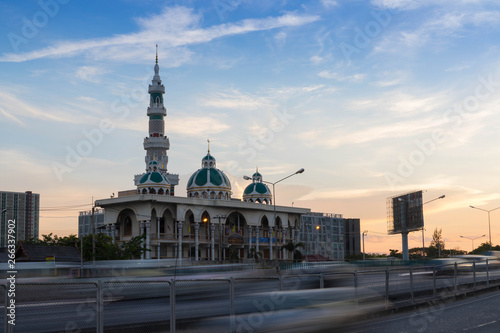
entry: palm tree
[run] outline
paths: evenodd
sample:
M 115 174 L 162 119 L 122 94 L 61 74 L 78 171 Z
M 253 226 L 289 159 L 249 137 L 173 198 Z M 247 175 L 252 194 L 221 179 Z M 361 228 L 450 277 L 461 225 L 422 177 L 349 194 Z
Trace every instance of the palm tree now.
M 302 242 L 299 242 L 295 244 L 291 241 L 290 241 L 285 245 L 282 247 L 293 253 L 293 260 L 296 261 L 301 261 L 303 260 L 303 256 L 301 250 L 300 252 L 299 248 L 302 248 L 306 245 Z

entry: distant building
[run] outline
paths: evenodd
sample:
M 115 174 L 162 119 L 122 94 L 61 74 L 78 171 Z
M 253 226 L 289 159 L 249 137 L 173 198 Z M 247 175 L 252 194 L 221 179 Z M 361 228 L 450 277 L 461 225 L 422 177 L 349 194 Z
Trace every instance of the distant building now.
M 344 230 L 345 252 L 345 256 L 353 255 L 357 255 L 361 254 L 360 237 L 360 218 L 344 218 Z
M 307 256 L 320 256 L 333 260 L 344 261 L 344 220 L 341 214 L 313 213 L 303 214 L 301 218 L 301 226 L 299 240 L 305 244 L 305 251 Z
M 17 249 L 16 254 L 16 261 L 45 262 L 80 262 L 81 258 L 80 253 L 76 247 L 77 246 L 53 246 L 41 245 L 25 244 L 21 241 Z
M 88 211 L 83 211 L 79 212 L 78 221 L 78 238 L 84 237 L 92 233 L 92 210 Z M 104 224 L 104 209 L 94 209 L 94 213 L 95 233 L 100 233 L 106 231 Z
M 40 196 L 39 194 L 35 194 L 30 191 L 22 192 L 16 192 L 0 191 L 0 248 L 8 246 L 7 238 L 8 228 L 8 221 L 11 220 L 15 221 L 15 229 L 16 245 L 18 240 L 24 240 L 32 238 L 38 238 L 39 232 L 39 218 Z

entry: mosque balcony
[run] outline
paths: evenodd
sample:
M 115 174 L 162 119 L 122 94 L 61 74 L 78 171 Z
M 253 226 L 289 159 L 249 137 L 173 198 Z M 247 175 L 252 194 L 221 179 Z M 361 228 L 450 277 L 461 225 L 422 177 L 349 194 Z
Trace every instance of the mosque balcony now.
M 148 90 L 149 93 L 165 93 L 165 86 L 162 84 L 158 85 L 149 85 Z
M 169 149 L 170 146 L 168 137 L 164 136 L 160 137 L 146 137 L 144 140 L 144 149 L 154 148 L 158 148 Z
M 166 116 L 167 114 L 167 112 L 165 107 L 158 103 L 153 103 L 152 107 L 148 107 L 147 112 L 147 116 L 155 115 L 159 115 Z

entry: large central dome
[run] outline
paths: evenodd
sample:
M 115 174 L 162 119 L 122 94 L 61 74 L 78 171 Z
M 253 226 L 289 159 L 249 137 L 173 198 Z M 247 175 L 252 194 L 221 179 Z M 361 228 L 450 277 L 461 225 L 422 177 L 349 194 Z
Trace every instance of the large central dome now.
M 187 193 L 188 197 L 211 199 L 220 199 L 229 200 L 231 197 L 231 184 L 224 172 L 216 168 L 216 161 L 209 150 L 207 154 L 202 160 L 202 168 L 193 173 L 187 183 Z

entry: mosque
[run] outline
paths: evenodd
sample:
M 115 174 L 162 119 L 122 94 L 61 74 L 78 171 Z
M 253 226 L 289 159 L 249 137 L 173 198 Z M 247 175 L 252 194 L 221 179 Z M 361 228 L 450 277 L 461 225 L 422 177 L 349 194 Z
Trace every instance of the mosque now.
M 97 200 L 94 205 L 104 208 L 104 226 L 116 242 L 127 241 L 133 237 L 145 234 L 144 246 L 149 250 L 144 253 L 144 259 L 161 258 L 171 258 L 214 261 L 237 257 L 243 260 L 258 252 L 266 259 L 291 259 L 292 254 L 281 246 L 291 241 L 296 243 L 299 238 L 301 216 L 310 213 L 310 209 L 294 207 L 274 206 L 272 193 L 257 170 L 253 175 L 250 184 L 245 188 L 242 199 L 233 198 L 230 180 L 223 171 L 217 168 L 216 159 L 211 153 L 209 144 L 207 153 L 201 160 L 201 168 L 194 172 L 187 182 L 187 197 L 175 196 L 175 187 L 179 182 L 179 176 L 168 172 L 168 152 L 170 144 L 165 132 L 166 109 L 164 105 L 165 88 L 159 74 L 158 56 L 157 54 L 153 78 L 148 90 L 150 99 L 147 115 L 149 119 L 149 136 L 144 139 L 145 159 L 145 172 L 134 177 L 136 189 L 119 192 L 117 197 Z

